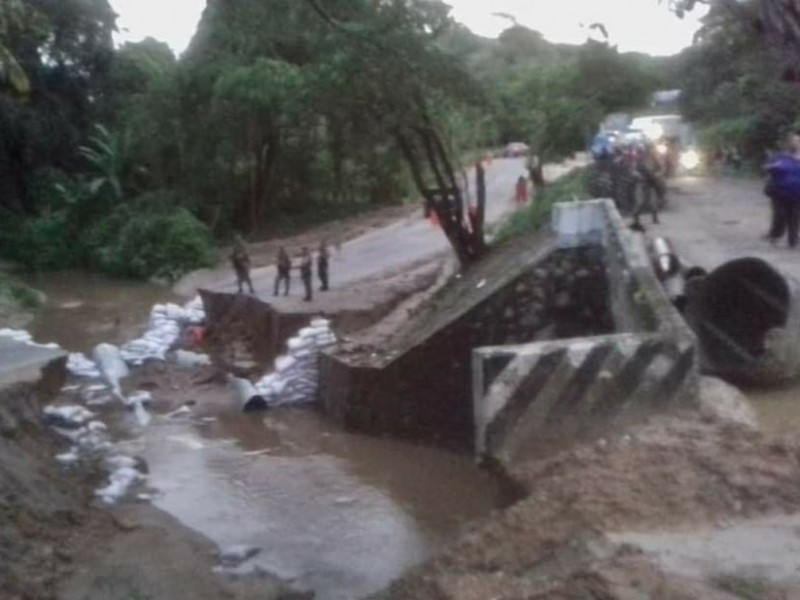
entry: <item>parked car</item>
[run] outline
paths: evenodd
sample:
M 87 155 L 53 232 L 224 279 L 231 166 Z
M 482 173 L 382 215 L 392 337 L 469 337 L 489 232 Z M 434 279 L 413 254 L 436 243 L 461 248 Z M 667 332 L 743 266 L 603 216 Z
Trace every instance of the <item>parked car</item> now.
M 515 157 L 519 157 L 526 156 L 530 149 L 528 145 L 522 142 L 511 142 L 504 147 L 503 156 L 508 158 Z

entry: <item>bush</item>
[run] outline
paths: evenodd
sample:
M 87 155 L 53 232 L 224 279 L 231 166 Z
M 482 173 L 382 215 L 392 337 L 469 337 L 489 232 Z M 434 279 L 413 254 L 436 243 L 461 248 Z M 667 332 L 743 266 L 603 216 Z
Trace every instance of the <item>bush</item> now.
M 495 243 L 502 243 L 519 236 L 532 233 L 540 229 L 549 218 L 553 204 L 560 202 L 567 202 L 575 200 L 588 199 L 587 185 L 588 186 L 586 169 L 577 169 L 552 184 L 547 186 L 537 193 L 533 201 L 523 208 L 513 213 L 509 219 L 502 224 L 495 238 Z
M 57 210 L 45 213 L 39 217 L 26 219 L 4 216 L 4 225 L 0 241 L 0 247 L 5 257 L 21 264 L 25 270 L 32 271 L 56 270 L 73 267 L 79 264 L 83 257 L 83 247 L 78 239 L 74 228 L 70 226 L 70 218 L 67 210 Z
M 0 303 L 8 303 L 23 308 L 32 309 L 41 305 L 43 296 L 34 289 L 11 280 L 4 274 L 0 272 Z
M 173 282 L 189 271 L 203 267 L 212 266 L 216 260 L 216 253 L 210 230 L 186 209 L 139 202 L 133 205 L 121 206 L 96 223 L 89 232 L 88 239 L 92 262 L 101 270 L 113 275 L 137 278 L 158 278 Z

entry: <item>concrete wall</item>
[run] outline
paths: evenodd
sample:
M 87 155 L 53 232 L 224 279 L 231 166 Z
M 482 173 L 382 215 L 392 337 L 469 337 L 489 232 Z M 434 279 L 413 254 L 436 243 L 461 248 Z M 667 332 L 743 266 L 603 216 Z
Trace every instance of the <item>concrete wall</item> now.
M 430 318 L 408 324 L 413 333 L 405 346 L 386 355 L 367 356 L 362 352 L 349 355 L 346 351 L 322 358 L 322 399 L 328 412 L 350 429 L 377 434 L 391 434 L 472 448 L 474 435 L 472 399 L 472 350 L 480 346 L 522 343 L 574 335 L 578 332 L 606 333 L 613 330 L 613 321 L 610 314 L 603 253 L 599 247 L 554 249 L 546 243 L 538 253 L 529 253 L 527 261 L 518 258 L 525 255 L 512 248 L 504 259 L 502 250 L 491 259 L 493 263 L 467 275 L 431 302 L 437 308 Z
M 672 406 L 695 393 L 698 380 L 694 336 L 667 298 L 652 270 L 642 237 L 627 230 L 611 200 L 583 202 L 556 205 L 553 215 L 553 228 L 557 235 L 556 244 L 560 249 L 601 245 L 605 252 L 610 306 L 618 334 L 503 347 L 476 348 L 473 357 L 473 385 L 475 417 L 475 447 L 479 454 L 509 466 L 531 456 L 553 450 L 580 437 L 601 434 L 618 421 Z

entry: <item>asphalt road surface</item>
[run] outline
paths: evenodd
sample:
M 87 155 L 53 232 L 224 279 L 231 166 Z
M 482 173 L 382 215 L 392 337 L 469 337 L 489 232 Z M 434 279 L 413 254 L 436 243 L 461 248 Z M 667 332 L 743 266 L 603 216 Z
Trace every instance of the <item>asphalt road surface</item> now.
M 392 273 L 434 257 L 448 250 L 449 245 L 441 229 L 423 217 L 421 208 L 418 213 L 356 238 L 342 245 L 339 252 L 333 250 L 330 269 L 331 285 L 333 289 L 350 284 L 357 281 Z M 518 159 L 496 159 L 486 168 L 487 206 L 487 224 L 496 223 L 515 209 L 513 194 L 515 184 L 519 176 L 526 174 L 524 160 Z M 257 296 L 278 306 L 299 302 L 302 286 L 297 273 L 293 271 L 293 293 L 289 298 L 273 298 L 272 294 L 276 268 L 270 266 L 252 270 L 251 275 Z M 236 291 L 236 283 L 232 272 L 229 268 L 222 275 L 203 278 L 202 286 L 216 291 Z M 581 163 L 579 159 L 558 165 L 548 165 L 545 169 L 545 175 L 548 180 L 556 179 Z M 470 185 L 474 187 L 474 176 L 470 176 Z

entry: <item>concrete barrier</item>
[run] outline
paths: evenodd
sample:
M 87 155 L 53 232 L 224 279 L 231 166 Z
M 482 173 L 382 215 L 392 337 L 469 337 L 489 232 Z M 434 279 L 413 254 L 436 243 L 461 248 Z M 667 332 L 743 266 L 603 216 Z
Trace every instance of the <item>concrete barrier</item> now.
M 477 348 L 473 353 L 473 392 L 476 450 L 479 455 L 509 466 L 535 455 L 549 452 L 578 438 L 602 434 L 619 421 L 666 408 L 691 398 L 697 389 L 696 341 L 692 332 L 669 301 L 653 271 L 642 236 L 629 232 L 610 199 L 556 205 L 553 214 L 553 227 L 558 248 L 573 248 L 599 245 L 603 248 L 609 286 L 609 300 L 617 334 L 509 346 Z

